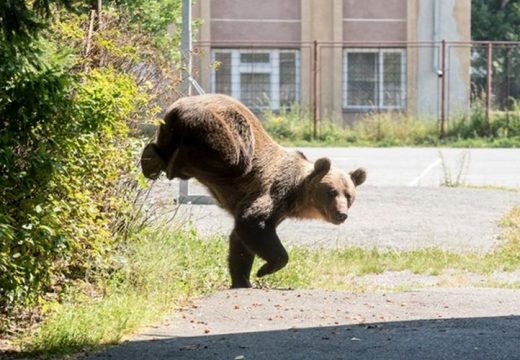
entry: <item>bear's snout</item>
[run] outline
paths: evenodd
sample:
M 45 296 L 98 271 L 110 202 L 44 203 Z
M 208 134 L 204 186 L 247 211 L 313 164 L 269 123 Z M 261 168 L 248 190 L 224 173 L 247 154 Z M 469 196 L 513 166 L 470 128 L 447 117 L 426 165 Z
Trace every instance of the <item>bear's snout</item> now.
M 337 224 L 340 224 L 347 220 L 348 216 L 349 215 L 345 212 L 339 211 L 335 213 L 334 218 L 334 219 Z

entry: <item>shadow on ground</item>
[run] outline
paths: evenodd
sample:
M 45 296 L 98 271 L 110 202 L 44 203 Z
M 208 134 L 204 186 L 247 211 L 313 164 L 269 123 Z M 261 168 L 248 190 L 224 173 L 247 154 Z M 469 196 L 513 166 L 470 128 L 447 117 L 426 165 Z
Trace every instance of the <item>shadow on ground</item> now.
M 401 360 L 412 359 L 466 359 L 470 360 L 487 359 L 520 359 L 520 316 L 465 318 L 387 322 L 356 325 L 345 325 L 304 328 L 293 328 L 284 330 L 197 336 L 193 337 L 159 338 L 147 341 L 128 342 L 107 349 L 106 351 L 90 355 L 89 359 L 187 359 L 193 360 L 224 359 L 287 359 L 397 359 Z M 144 335 L 155 336 L 151 333 Z

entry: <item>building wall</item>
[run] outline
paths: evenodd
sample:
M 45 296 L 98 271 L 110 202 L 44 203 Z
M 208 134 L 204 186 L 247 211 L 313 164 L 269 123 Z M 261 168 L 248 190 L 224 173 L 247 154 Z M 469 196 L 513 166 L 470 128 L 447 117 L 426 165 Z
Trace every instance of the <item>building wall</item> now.
M 305 43 L 301 49 L 301 100 L 305 107 L 312 105 L 312 42 L 316 40 L 320 43 L 319 70 L 320 84 L 320 116 L 350 121 L 354 115 L 343 110 L 342 98 L 343 46 L 356 47 L 352 42 L 430 42 L 444 39 L 450 41 L 470 41 L 470 0 L 384 0 L 384 7 L 381 0 L 200 0 L 193 5 L 194 16 L 202 18 L 204 22 L 199 33 L 199 41 L 204 44 L 243 42 L 258 46 L 263 43 Z M 415 47 L 409 47 L 406 54 L 407 71 L 407 108 L 410 113 L 434 117 L 438 116 L 440 83 L 437 71 L 440 65 L 439 51 L 426 44 Z M 461 47 L 449 50 L 449 70 L 446 75 L 450 86 L 449 111 L 465 111 L 469 105 L 469 48 Z M 195 66 L 200 69 L 199 79 L 206 90 L 211 89 L 211 73 L 209 56 L 201 56 Z
M 439 41 L 443 40 L 450 41 L 471 41 L 470 26 L 470 0 L 421 0 L 409 15 L 412 25 L 409 29 L 415 36 L 416 41 L 423 42 Z M 442 50 L 440 46 L 434 47 L 424 45 L 416 48 L 414 54 L 418 61 L 411 63 L 410 75 L 415 78 L 414 86 L 410 88 L 410 93 L 416 99 L 412 111 L 416 114 L 423 117 L 431 116 L 435 117 L 439 116 L 441 85 L 440 81 L 442 58 Z M 470 90 L 470 47 L 465 45 L 456 47 L 448 47 L 446 52 L 447 70 L 445 75 L 446 81 L 446 87 L 450 89 L 447 95 L 447 107 L 451 113 L 465 113 L 469 110 Z
M 212 0 L 210 12 L 211 19 L 210 24 L 211 39 L 216 42 L 223 41 L 248 41 L 253 43 L 257 42 L 270 41 L 274 42 L 283 41 L 300 41 L 301 37 L 301 0 L 286 0 L 282 1 L 272 0 L 265 0 L 261 1 L 253 0 Z
M 407 30 L 406 26 L 407 20 L 407 4 L 405 0 L 385 0 L 383 7 L 380 0 L 343 0 L 343 41 L 358 41 L 362 42 L 381 41 L 407 41 Z
M 211 88 L 211 72 L 210 49 L 209 44 L 224 47 L 233 47 L 238 44 L 247 44 L 260 47 L 265 43 L 267 48 L 280 43 L 285 48 L 290 46 L 298 48 L 302 38 L 302 0 L 264 0 L 260 1 L 250 0 L 199 0 L 193 6 L 193 17 L 204 19 L 198 38 L 199 43 L 201 43 L 204 54 L 196 59 L 196 68 L 200 68 L 200 73 L 196 74 L 203 88 L 208 92 Z M 308 56 L 306 56 L 302 74 L 304 77 L 310 63 Z M 310 94 L 306 85 L 305 91 L 306 99 Z

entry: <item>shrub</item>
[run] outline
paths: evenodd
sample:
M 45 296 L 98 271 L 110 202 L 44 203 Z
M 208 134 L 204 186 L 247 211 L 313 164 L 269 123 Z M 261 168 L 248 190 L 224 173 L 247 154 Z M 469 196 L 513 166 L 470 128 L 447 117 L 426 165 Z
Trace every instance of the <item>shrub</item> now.
M 263 115 L 264 120 L 264 128 L 275 138 L 282 141 L 290 141 L 303 140 L 310 141 L 312 138 L 312 120 L 311 116 L 308 112 L 301 109 L 298 104 L 294 104 L 290 109 L 282 109 L 279 114 L 269 111 Z
M 352 126 L 352 130 L 358 142 L 388 146 L 418 145 L 435 144 L 438 137 L 437 125 L 435 121 L 423 120 L 418 120 L 412 117 L 401 114 L 388 113 L 372 114 L 357 122 Z
M 370 114 L 351 125 L 343 126 L 333 121 L 326 119 L 320 121 L 317 140 L 313 138 L 313 126 L 311 113 L 303 110 L 296 106 L 290 111 L 282 111 L 278 114 L 271 112 L 264 114 L 264 128 L 276 139 L 284 143 L 320 143 L 330 145 L 373 145 L 382 146 L 415 145 L 433 144 L 437 142 L 438 132 L 436 122 L 428 121 L 421 121 L 399 114 L 386 113 L 376 114 Z
M 485 108 L 481 102 L 475 103 L 469 116 L 462 116 L 448 125 L 447 137 L 457 139 L 476 139 L 480 138 L 491 139 L 510 139 L 512 140 L 520 138 L 520 104 L 513 99 L 513 105 L 511 111 L 494 111 L 490 112 L 489 124 L 486 118 Z
M 151 95 L 140 90 L 133 77 L 119 72 L 110 67 L 93 70 L 87 74 L 73 73 L 70 64 L 75 62 L 57 53 L 43 41 L 34 44 L 36 57 L 16 57 L 13 52 L 1 50 L 8 47 L 0 41 L 0 180 L 0 304 L 0 310 L 10 310 L 15 304 L 26 305 L 36 302 L 43 294 L 50 292 L 58 293 L 72 279 L 88 277 L 90 270 L 107 265 L 108 251 L 116 245 L 118 237 L 112 236 L 130 209 L 134 172 L 133 151 L 138 143 L 129 137 L 128 125 L 135 116 L 140 116 L 143 105 L 149 102 Z
M 120 0 L 104 4 L 102 25 L 89 35 L 89 6 L 68 0 L 22 1 L 0 5 L 0 14 L 18 14 L 14 22 L 1 22 L 0 34 L 0 316 L 15 305 L 32 305 L 43 297 L 57 297 L 67 285 L 78 279 L 89 280 L 91 272 L 99 270 L 110 272 L 110 252 L 126 235 L 125 231 L 135 192 L 135 150 L 141 148 L 140 140 L 134 137 L 143 123 L 153 120 L 160 108 L 170 103 L 178 94 L 175 89 L 178 79 L 173 59 L 178 59 L 178 36 L 168 37 L 165 26 L 172 20 L 177 24 L 180 20 L 180 0 L 154 1 Z M 73 4 L 76 12 L 68 11 Z

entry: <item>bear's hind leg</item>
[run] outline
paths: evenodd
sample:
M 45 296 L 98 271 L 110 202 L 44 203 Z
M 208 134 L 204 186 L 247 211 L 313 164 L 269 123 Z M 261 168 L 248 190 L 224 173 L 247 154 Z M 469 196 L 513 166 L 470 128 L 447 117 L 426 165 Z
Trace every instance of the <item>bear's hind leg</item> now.
M 233 231 L 230 236 L 229 259 L 228 257 L 229 265 L 229 269 L 232 281 L 231 288 L 251 288 L 250 278 L 250 274 L 254 259 L 254 255 L 246 248 L 240 239 L 236 231 Z
M 141 163 L 142 171 L 145 177 L 154 180 L 158 178 L 160 174 L 166 167 L 166 166 L 155 144 L 151 143 L 145 147 L 141 156 Z

